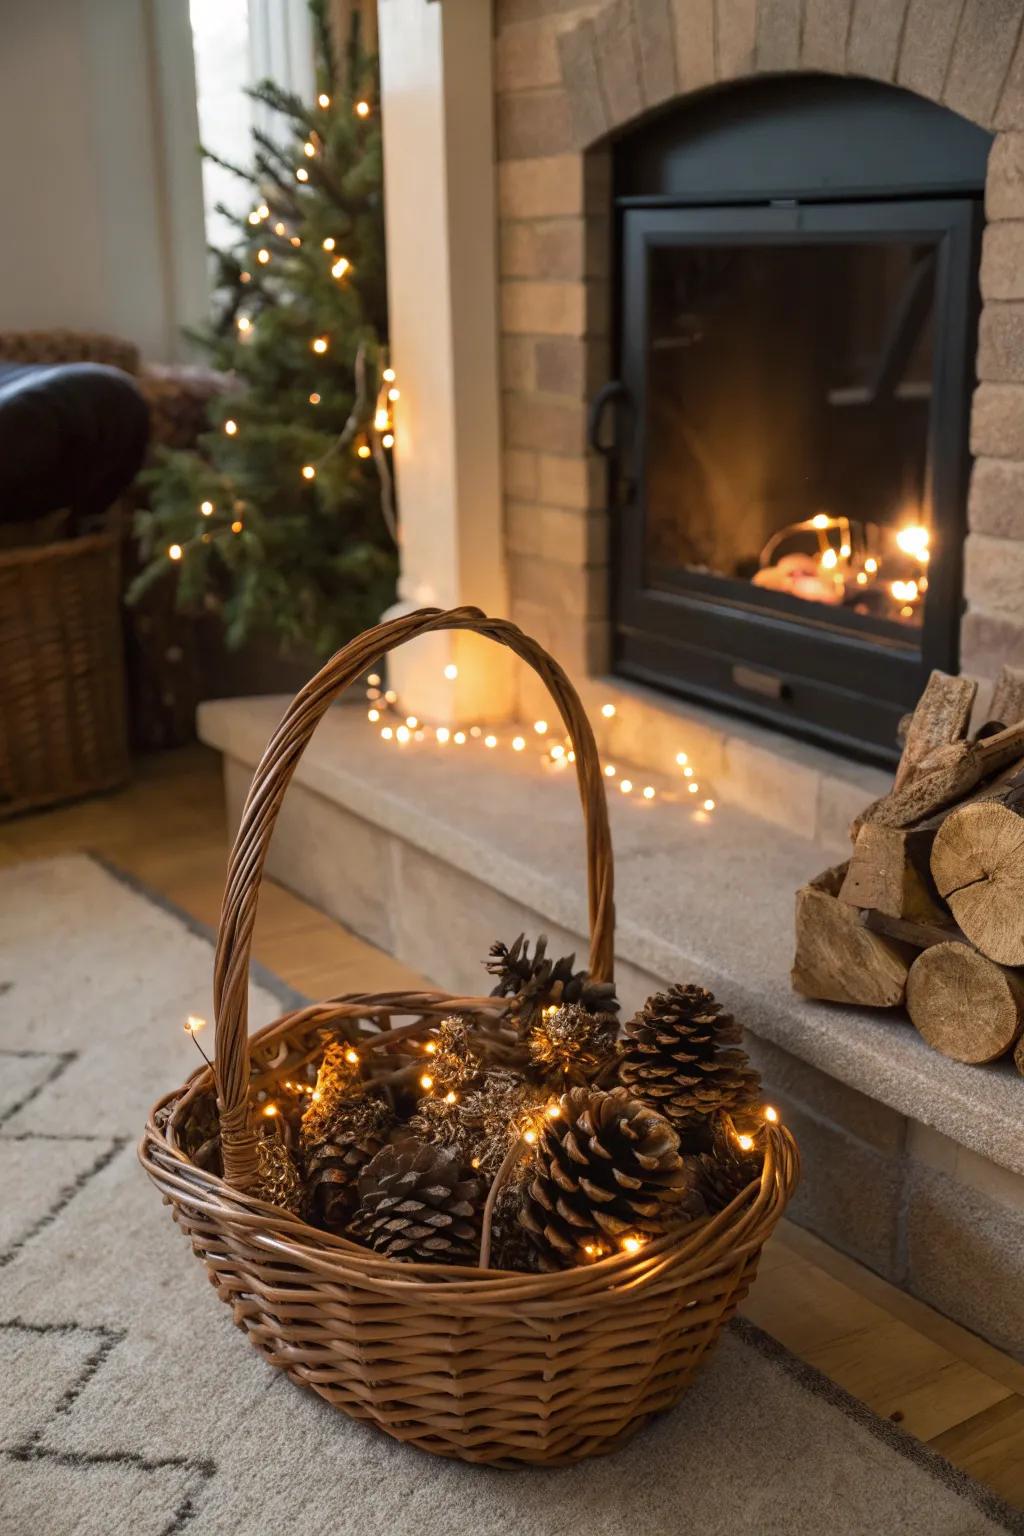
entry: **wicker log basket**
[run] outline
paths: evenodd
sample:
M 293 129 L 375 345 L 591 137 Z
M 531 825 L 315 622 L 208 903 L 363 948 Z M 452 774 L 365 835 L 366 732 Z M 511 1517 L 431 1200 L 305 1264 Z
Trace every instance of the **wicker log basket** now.
M 254 1098 L 288 1078 L 322 1051 L 325 1034 L 350 1042 L 371 1071 L 381 1048 L 454 1012 L 493 1016 L 515 1007 L 515 998 L 458 998 L 439 992 L 348 995 L 289 1013 L 248 1039 L 247 994 L 250 951 L 264 859 L 285 790 L 315 727 L 336 697 L 395 646 L 432 630 L 471 630 L 507 646 L 539 672 L 574 744 L 585 826 L 593 977 L 611 980 L 613 955 L 613 871 L 604 784 L 593 734 L 575 690 L 558 664 L 514 625 L 466 608 L 415 612 L 367 631 L 334 656 L 294 699 L 256 769 L 229 864 L 215 962 L 216 1060 L 154 1106 L 140 1146 L 141 1159 L 243 1331 L 267 1359 L 347 1413 L 434 1454 L 494 1465 L 563 1464 L 612 1449 L 680 1398 L 754 1279 L 761 1250 L 795 1186 L 799 1164 L 795 1144 L 784 1127 L 765 1124 L 763 1173 L 723 1210 L 642 1247 L 575 1268 L 542 1274 L 395 1262 L 253 1196 L 257 1167 Z M 223 1176 L 184 1150 L 184 1129 L 199 1097 L 210 1097 L 215 1080 Z M 486 1213 L 482 1253 L 490 1247 Z

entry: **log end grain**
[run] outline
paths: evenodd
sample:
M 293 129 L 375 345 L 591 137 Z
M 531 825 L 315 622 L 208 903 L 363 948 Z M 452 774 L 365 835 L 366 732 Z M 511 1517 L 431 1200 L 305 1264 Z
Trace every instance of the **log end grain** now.
M 948 816 L 936 836 L 931 856 L 931 871 L 937 888 L 963 931 L 984 956 L 1003 965 L 1024 966 L 1024 817 L 1004 804 L 983 801 L 963 806 Z
M 966 1063 L 979 1064 L 996 1060 L 1010 1050 L 1019 1037 L 1024 1016 L 1024 988 L 1019 978 L 961 943 L 938 944 L 922 952 L 911 966 L 906 986 L 907 1009 L 914 1025 L 927 1043 L 947 1057 Z

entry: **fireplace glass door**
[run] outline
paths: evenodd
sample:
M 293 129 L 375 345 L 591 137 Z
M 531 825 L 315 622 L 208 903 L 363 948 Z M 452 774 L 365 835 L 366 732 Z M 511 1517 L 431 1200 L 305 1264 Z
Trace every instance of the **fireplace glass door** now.
M 784 720 L 803 733 L 884 758 L 895 752 L 896 726 L 933 666 L 956 667 L 977 205 L 970 197 L 723 208 L 626 208 L 623 216 L 622 369 L 632 423 L 620 539 L 619 660 L 623 671 L 767 718 Z

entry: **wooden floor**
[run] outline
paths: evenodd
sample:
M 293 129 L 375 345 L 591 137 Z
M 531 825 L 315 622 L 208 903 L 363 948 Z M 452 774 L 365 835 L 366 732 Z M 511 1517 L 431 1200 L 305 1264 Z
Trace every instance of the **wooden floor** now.
M 1024 1507 L 1024 1367 L 788 1222 L 765 1251 L 756 1286 L 744 1309 L 749 1317 L 880 1414 L 892 1418 L 1013 1503 Z M 0 866 L 80 850 L 97 852 L 211 927 L 216 924 L 224 873 L 226 831 L 218 767 L 214 756 L 197 747 L 144 759 L 131 786 L 105 798 L 0 825 Z M 306 995 L 319 998 L 347 990 L 381 990 L 420 983 L 411 972 L 278 886 L 268 882 L 262 895 L 254 948 L 255 958 Z

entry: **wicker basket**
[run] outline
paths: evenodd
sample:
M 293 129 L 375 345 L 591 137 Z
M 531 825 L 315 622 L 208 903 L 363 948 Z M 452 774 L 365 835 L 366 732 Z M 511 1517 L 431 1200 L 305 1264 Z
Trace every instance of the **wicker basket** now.
M 120 538 L 114 514 L 106 531 L 48 544 L 0 545 L 0 817 L 113 787 L 127 779 L 129 765 L 125 717 L 120 584 Z
M 224 1177 L 186 1155 L 182 1139 L 199 1097 L 212 1095 L 213 1077 L 206 1067 L 153 1108 L 139 1155 L 241 1328 L 271 1362 L 357 1419 L 372 1422 L 396 1438 L 441 1455 L 498 1465 L 567 1463 L 614 1448 L 650 1417 L 677 1402 L 755 1277 L 759 1255 L 797 1181 L 797 1153 L 787 1131 L 766 1124 L 764 1174 L 721 1212 L 631 1254 L 621 1253 L 582 1267 L 545 1275 L 395 1263 L 248 1195 L 256 1171 L 252 1095 L 274 1087 L 321 1053 L 325 1029 L 355 1045 L 370 1064 L 377 1049 L 453 1011 L 506 1011 L 515 999 L 456 998 L 439 992 L 349 995 L 294 1011 L 247 1040 L 247 992 L 250 949 L 264 859 L 285 790 L 316 725 L 339 693 L 400 642 L 437 629 L 473 630 L 505 645 L 537 669 L 557 705 L 574 746 L 586 831 L 593 975 L 610 979 L 613 948 L 612 860 L 602 776 L 594 739 L 577 695 L 562 669 L 517 627 L 466 608 L 448 612 L 425 610 L 380 625 L 339 652 L 292 702 L 256 770 L 229 865 L 215 962 L 216 1080 Z

